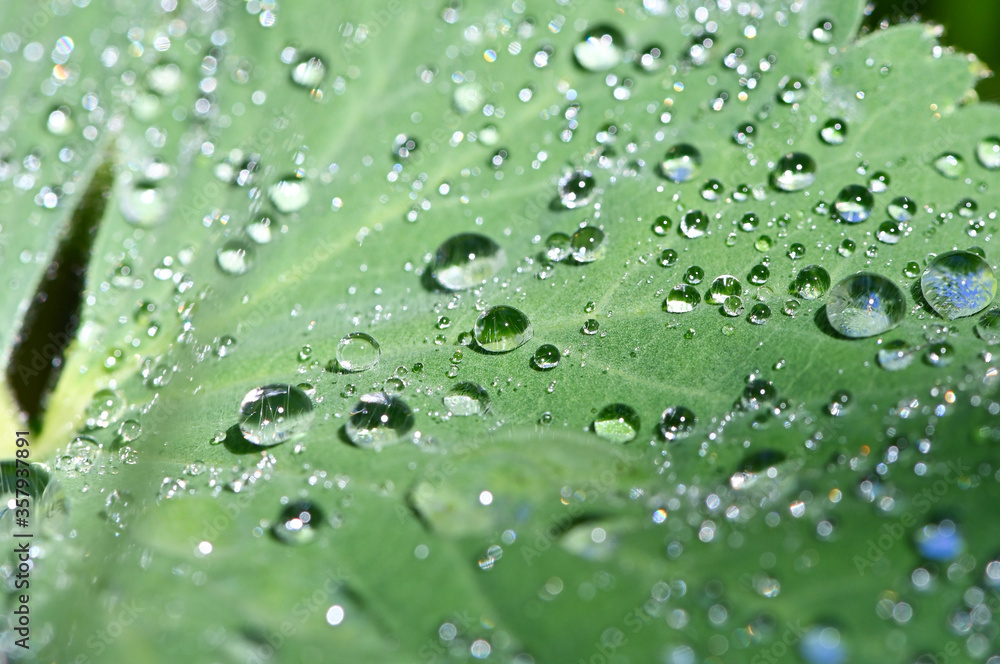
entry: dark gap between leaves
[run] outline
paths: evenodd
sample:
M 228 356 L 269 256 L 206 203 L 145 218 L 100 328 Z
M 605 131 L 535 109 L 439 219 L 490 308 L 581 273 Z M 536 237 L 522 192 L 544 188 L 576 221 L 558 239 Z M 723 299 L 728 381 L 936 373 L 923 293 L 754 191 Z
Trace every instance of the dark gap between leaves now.
M 95 172 L 69 223 L 33 298 L 16 337 L 6 373 L 7 382 L 18 405 L 28 418 L 29 428 L 39 430 L 48 397 L 57 381 L 63 365 L 65 349 L 75 336 L 79 324 L 81 303 L 89 259 L 113 180 L 112 161 L 107 158 Z

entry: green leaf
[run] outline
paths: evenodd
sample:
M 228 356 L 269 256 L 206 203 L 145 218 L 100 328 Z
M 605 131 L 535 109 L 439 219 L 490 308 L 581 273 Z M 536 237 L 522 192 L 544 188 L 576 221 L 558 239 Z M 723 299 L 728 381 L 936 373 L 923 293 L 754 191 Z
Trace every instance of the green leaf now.
M 20 320 L 66 235 L 100 164 L 112 175 L 82 283 L 82 307 L 55 387 L 32 416 L 31 461 L 46 461 L 50 478 L 33 508 L 32 652 L 41 661 L 300 661 L 322 659 L 417 662 L 488 658 L 506 661 L 773 661 L 793 652 L 808 662 L 913 658 L 927 651 L 982 660 L 993 652 L 997 549 L 990 509 L 997 497 L 996 357 L 972 317 L 944 320 L 923 300 L 917 275 L 935 254 L 978 246 L 995 270 L 995 178 L 976 155 L 1000 115 L 972 92 L 982 65 L 938 45 L 934 29 L 914 23 L 859 34 L 864 5 L 858 2 L 667 4 L 655 0 L 407 5 L 389 0 L 353 6 L 165 3 L 160 8 L 59 5 L 32 33 L 3 35 L 3 175 L 0 190 L 10 221 L 3 221 L 5 349 L 22 337 L 15 359 L 44 344 Z M 868 338 L 846 338 L 829 324 L 830 292 L 811 300 L 790 289 L 804 266 L 819 265 L 834 284 L 862 270 L 897 283 L 906 302 L 899 326 Z M 299 386 L 313 403 L 301 426 L 260 447 L 240 434 L 241 404 L 265 385 Z M 436 250 L 463 232 L 490 237 L 507 258 L 480 286 L 452 293 L 435 281 Z M 384 391 L 408 405 L 413 425 L 353 445 L 362 395 Z M 488 307 L 521 310 L 531 323 L 509 342 L 469 341 Z M 588 71 L 573 49 L 604 25 L 616 30 L 623 50 L 606 71 Z M 338 342 L 356 331 L 371 335 L 382 351 L 373 368 L 349 374 L 337 364 Z M 832 203 L 851 184 L 875 190 L 871 217 L 855 225 L 837 220 Z M 775 165 L 789 152 L 812 157 L 814 181 L 782 192 Z M 675 145 L 694 146 L 701 164 L 690 181 L 673 182 L 661 164 Z M 910 343 L 918 360 L 898 372 L 880 367 L 876 354 L 895 339 Z M 594 198 L 564 204 L 559 182 L 578 169 L 593 176 Z M 899 195 L 918 203 L 896 242 L 881 226 Z M 67 104 L 75 129 L 57 137 L 40 124 L 38 110 Z M 685 314 L 664 310 L 670 289 L 691 281 L 701 303 Z M 547 239 L 581 229 L 575 259 L 552 260 Z M 735 276 L 744 308 L 712 301 L 713 281 Z M 64 83 L 49 53 L 63 35 L 75 44 Z M 543 372 L 531 356 L 544 343 L 560 349 L 559 366 Z M 831 118 L 847 125 L 844 142 L 831 146 L 820 133 Z M 946 152 L 961 160 L 963 173 L 949 179 L 934 164 Z M 661 420 L 683 408 L 692 412 L 675 438 Z M 462 417 L 451 390 L 463 388 L 480 413 Z M 35 25 L 31 8 L 4 7 L 15 25 Z M 65 193 L 49 210 L 41 187 L 52 181 Z

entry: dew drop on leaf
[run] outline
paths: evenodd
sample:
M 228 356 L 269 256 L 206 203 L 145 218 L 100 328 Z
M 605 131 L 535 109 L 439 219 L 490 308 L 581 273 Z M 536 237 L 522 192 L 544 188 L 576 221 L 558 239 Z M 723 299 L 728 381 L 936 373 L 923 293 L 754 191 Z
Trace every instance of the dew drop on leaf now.
M 987 307 L 997 294 L 997 282 L 993 271 L 988 262 L 980 256 L 969 251 L 952 251 L 937 256 L 925 269 L 921 278 L 921 291 L 926 301 L 939 315 L 950 320 L 975 314 Z
M 681 143 L 669 148 L 661 164 L 661 170 L 664 176 L 674 182 L 680 183 L 689 181 L 694 178 L 700 169 L 702 160 L 701 153 L 691 145 Z
M 849 223 L 861 223 L 870 217 L 874 203 L 874 199 L 871 193 L 866 187 L 857 184 L 844 187 L 837 196 L 834 206 L 837 216 L 843 221 Z
M 691 311 L 700 304 L 701 298 L 697 290 L 692 286 L 688 284 L 683 284 L 673 287 L 668 293 L 663 304 L 663 310 L 669 313 L 686 313 Z
M 126 401 L 122 394 L 112 389 L 101 389 L 94 394 L 85 411 L 85 429 L 90 430 L 106 428 L 120 419 L 125 412 L 127 405 Z
M 935 169 L 943 176 L 950 179 L 957 179 L 965 175 L 966 167 L 964 160 L 957 154 L 946 152 L 937 157 L 933 163 Z
M 778 160 L 771 175 L 772 186 L 782 191 L 792 192 L 799 191 L 808 187 L 815 181 L 816 163 L 812 157 L 805 153 L 787 153 Z
M 906 368 L 911 365 L 916 354 L 916 350 L 907 341 L 900 339 L 889 341 L 884 343 L 878 351 L 876 358 L 879 366 L 888 371 L 898 371 Z
M 308 204 L 311 195 L 308 183 L 302 178 L 295 175 L 290 175 L 279 180 L 268 188 L 268 196 L 272 204 L 278 211 L 286 214 L 296 212 L 302 209 Z
M 724 304 L 729 297 L 742 295 L 742 286 L 739 280 L 735 277 L 731 275 L 722 275 L 714 279 L 707 293 L 705 300 L 710 303 L 717 304 Z
M 276 445 L 305 435 L 314 416 L 312 401 L 300 388 L 284 384 L 270 384 L 252 389 L 244 396 L 239 409 L 239 427 L 245 439 L 255 445 L 264 447 Z
M 592 199 L 597 189 L 596 181 L 592 173 L 586 170 L 577 170 L 561 179 L 558 184 L 559 198 L 562 205 L 570 210 L 587 205 Z
M 707 233 L 709 226 L 709 218 L 705 213 L 699 210 L 691 210 L 683 216 L 679 226 L 680 233 L 685 237 L 692 239 L 700 238 Z
M 995 345 L 1000 344 L 1000 307 L 995 307 L 982 315 L 975 325 L 975 331 L 978 336 L 989 345 Z
M 348 373 L 367 371 L 375 367 L 379 361 L 381 352 L 379 343 L 371 336 L 363 332 L 351 332 L 339 340 L 336 350 L 336 361 L 341 370 Z
M 606 253 L 605 234 L 601 229 L 594 226 L 584 226 L 573 233 L 570 245 L 573 259 L 579 263 L 589 263 L 598 260 Z
M 326 71 L 326 67 L 322 59 L 317 56 L 308 56 L 299 60 L 293 67 L 291 71 L 291 78 L 294 83 L 305 88 L 312 89 L 318 87 L 325 77 Z
M 354 445 L 362 448 L 379 450 L 383 447 L 400 443 L 413 427 L 415 418 L 408 404 L 399 397 L 380 392 L 364 394 L 350 412 L 350 416 L 345 426 L 345 434 Z
M 977 144 L 976 153 L 977 159 L 983 167 L 992 170 L 1000 169 L 1000 137 L 993 137 L 985 138 Z
M 123 195 L 120 202 L 120 210 L 125 220 L 134 225 L 145 228 L 155 225 L 164 220 L 167 214 L 168 204 L 163 190 L 152 182 L 148 181 L 140 181 L 127 190 Z
M 321 510 L 310 501 L 296 501 L 288 504 L 282 510 L 273 526 L 272 532 L 277 539 L 285 544 L 298 545 L 309 543 L 315 539 L 318 527 L 322 524 L 323 516 Z
M 456 416 L 478 416 L 485 415 L 490 407 L 490 398 L 485 388 L 474 382 L 461 382 L 450 388 L 443 398 L 444 405 L 450 414 Z
M 542 371 L 547 371 L 557 367 L 561 358 L 561 354 L 556 346 L 552 344 L 543 344 L 537 348 L 531 359 L 532 365 L 535 368 Z
M 593 423 L 593 429 L 598 436 L 613 443 L 623 443 L 633 440 L 636 436 L 640 428 L 640 419 L 638 413 L 627 404 L 615 403 L 604 407 L 599 411 Z
M 506 253 L 495 241 L 483 235 L 472 233 L 463 233 L 451 237 L 441 244 L 436 251 L 431 268 L 431 273 L 435 281 L 447 290 L 454 291 L 470 289 L 483 284 L 495 276 L 506 264 Z
M 836 331 L 845 336 L 855 338 L 868 337 L 883 333 L 896 326 L 902 321 L 905 314 L 905 300 L 902 292 L 896 284 L 881 275 L 864 272 L 859 272 L 840 281 L 830 290 L 826 308 L 826 312 L 829 323 Z
M 519 347 L 531 339 L 533 333 L 530 321 L 526 315 L 516 308 L 504 305 L 500 305 L 489 308 L 479 315 L 475 323 L 473 332 L 476 342 L 481 349 L 489 353 L 504 353 L 512 351 Z
M 898 222 L 904 223 L 910 221 L 916 213 L 917 205 L 915 201 L 905 196 L 900 196 L 892 200 L 887 206 L 887 212 L 892 219 Z
M 234 275 L 242 275 L 249 271 L 254 265 L 255 250 L 253 246 L 245 240 L 240 238 L 231 238 L 217 252 L 217 265 L 225 274 Z
M 688 437 L 693 431 L 697 421 L 695 415 L 691 410 L 684 406 L 668 407 L 662 414 L 659 429 L 661 434 L 665 440 L 670 441 L 680 440 Z
M 624 58 L 625 38 L 617 29 L 605 25 L 601 25 L 588 30 L 582 37 L 581 41 L 574 45 L 573 51 L 576 61 L 583 69 L 594 72 L 606 71 L 618 65 Z

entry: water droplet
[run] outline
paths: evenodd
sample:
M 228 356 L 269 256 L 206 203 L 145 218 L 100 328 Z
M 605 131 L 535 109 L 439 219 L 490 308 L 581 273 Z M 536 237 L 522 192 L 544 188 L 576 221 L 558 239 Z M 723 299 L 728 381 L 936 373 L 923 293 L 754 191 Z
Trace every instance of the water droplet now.
M 788 153 L 778 160 L 771 175 L 772 186 L 780 190 L 790 192 L 799 191 L 812 185 L 815 179 L 816 163 L 812 157 L 803 153 Z
M 845 257 L 849 257 L 853 254 L 856 249 L 856 243 L 852 240 L 846 237 L 841 243 L 838 248 L 838 252 L 841 256 Z
M 805 255 L 806 249 L 804 245 L 800 243 L 794 243 L 790 245 L 788 250 L 786 254 L 789 258 L 793 260 L 797 260 L 801 258 Z
M 932 366 L 941 367 L 948 366 L 951 362 L 954 356 L 954 349 L 952 345 L 946 342 L 934 342 L 928 345 L 926 359 L 927 363 Z
M 581 332 L 586 335 L 593 335 L 597 333 L 599 329 L 599 322 L 595 319 L 591 318 L 586 320 L 581 327 Z
M 663 413 L 659 427 L 660 432 L 664 439 L 668 441 L 677 441 L 688 437 L 692 433 L 697 422 L 695 415 L 691 410 L 683 406 L 668 407 Z
M 697 290 L 692 286 L 688 284 L 682 284 L 674 287 L 669 291 L 665 299 L 662 307 L 664 311 L 671 313 L 686 313 L 691 311 L 700 303 L 701 298 Z
M 232 238 L 217 250 L 217 266 L 225 273 L 231 275 L 242 275 L 249 271 L 254 265 L 254 256 L 255 252 L 253 246 L 241 238 Z
M 266 216 L 259 216 L 245 226 L 246 235 L 253 241 L 258 244 L 268 244 L 272 238 L 271 219 Z
M 744 304 L 742 298 L 736 295 L 729 297 L 722 304 L 723 313 L 728 316 L 733 317 L 740 316 L 744 309 Z
M 978 336 L 989 345 L 995 345 L 1000 344 L 1000 307 L 996 307 L 987 312 L 979 319 L 975 325 L 975 331 Z
M 865 221 L 870 216 L 874 203 L 874 199 L 870 191 L 863 186 L 854 184 L 844 187 L 838 195 L 834 205 L 838 217 L 848 223 L 859 223 Z
M 692 265 L 686 270 L 683 276 L 684 281 L 689 284 L 695 285 L 700 284 L 704 277 L 704 270 L 700 267 L 696 265 Z
M 799 645 L 799 652 L 807 664 L 843 664 L 847 659 L 847 653 L 842 643 L 839 631 L 832 627 L 816 627 L 811 629 L 802 636 L 802 640 Z
M 702 159 L 701 154 L 696 148 L 688 144 L 677 144 L 668 149 L 661 166 L 662 174 L 672 181 L 679 183 L 686 182 L 692 179 L 700 169 Z
M 783 304 L 782 310 L 784 314 L 792 318 L 796 316 L 801 307 L 801 303 L 795 299 L 788 299 Z
M 910 221 L 916 213 L 917 209 L 917 205 L 915 201 L 905 196 L 901 196 L 892 200 L 887 206 L 887 212 L 892 219 L 898 222 L 904 223 Z
M 755 241 L 754 244 L 755 249 L 760 252 L 766 252 L 770 250 L 772 246 L 772 240 L 767 234 L 759 236 Z
M 531 339 L 533 332 L 529 319 L 522 311 L 509 306 L 502 305 L 488 308 L 477 318 L 474 328 L 474 338 L 481 349 L 489 353 L 504 353 L 512 351 L 519 347 Z
M 956 154 L 952 153 L 944 153 L 935 159 L 933 163 L 935 169 L 943 176 L 950 179 L 957 179 L 961 177 L 965 174 L 966 166 L 964 160 Z
M 131 419 L 126 419 L 119 424 L 118 435 L 122 442 L 128 443 L 132 442 L 141 436 L 142 432 L 141 424 L 137 420 Z
M 779 93 L 778 97 L 781 102 L 788 105 L 799 103 L 805 100 L 808 93 L 808 86 L 803 80 L 793 77 L 785 77 L 779 84 Z
M 563 261 L 572 254 L 571 242 L 572 240 L 570 236 L 561 232 L 554 232 L 546 239 L 546 255 L 548 259 L 557 262 Z
M 441 244 L 436 251 L 433 263 L 430 268 L 432 276 L 443 288 L 453 291 L 464 290 L 480 286 L 498 274 L 505 264 L 507 259 L 504 250 L 490 238 L 479 234 L 463 233 L 451 237 Z
M 723 186 L 720 181 L 713 179 L 708 179 L 703 185 L 700 191 L 700 194 L 703 199 L 707 201 L 716 201 L 722 196 L 723 190 Z
M 311 194 L 307 181 L 295 175 L 291 175 L 283 178 L 270 186 L 268 190 L 268 196 L 272 204 L 280 213 L 292 213 L 301 210 L 308 204 Z
M 125 398 L 118 392 L 111 389 L 101 389 L 94 394 L 84 413 L 86 430 L 103 429 L 118 421 L 124 415 L 127 405 Z
M 830 290 L 826 308 L 827 319 L 835 330 L 845 336 L 855 338 L 867 337 L 881 334 L 896 326 L 902 321 L 905 314 L 905 300 L 902 292 L 896 284 L 883 276 L 873 273 L 859 272 L 840 281 Z
M 949 561 L 958 557 L 964 551 L 964 540 L 958 532 L 955 523 L 950 520 L 946 519 L 939 522 L 926 525 L 917 532 L 915 540 L 920 555 L 927 559 L 937 561 Z
M 596 181 L 591 172 L 586 170 L 578 170 L 561 179 L 558 184 L 560 201 L 565 208 L 572 209 L 584 206 L 590 202 L 597 190 Z
M 739 280 L 735 277 L 731 275 L 722 275 L 713 280 L 706 296 L 706 301 L 715 304 L 723 304 L 729 297 L 742 295 L 742 286 Z
M 623 35 L 613 27 L 602 25 L 588 30 L 574 47 L 573 52 L 577 63 L 586 70 L 595 72 L 608 70 L 620 64 L 624 56 L 625 40 Z
M 709 218 L 705 213 L 699 210 L 691 210 L 685 214 L 679 226 L 680 233 L 688 238 L 693 239 L 701 237 L 705 235 L 709 228 Z
M 371 336 L 362 332 L 353 332 L 344 336 L 338 343 L 336 351 L 336 361 L 342 371 L 349 373 L 361 372 L 369 370 L 376 366 L 380 358 L 380 344 Z
M 472 382 L 462 382 L 452 387 L 443 398 L 444 405 L 453 416 L 477 416 L 484 415 L 488 412 L 490 405 L 490 398 L 488 392 L 479 384 Z
M 990 170 L 1000 169 L 1000 137 L 989 137 L 979 142 L 976 149 L 977 158 L 982 166 Z
M 666 249 L 661 252 L 658 260 L 659 264 L 664 267 L 671 267 L 675 265 L 678 259 L 678 255 L 676 251 L 672 249 Z
M 271 384 L 251 389 L 242 400 L 239 411 L 239 427 L 245 439 L 252 444 L 260 446 L 271 446 L 302 437 L 308 429 L 314 416 L 311 400 L 300 388 L 284 384 Z
M 537 370 L 547 371 L 557 367 L 561 358 L 561 354 L 556 346 L 552 344 L 543 344 L 537 348 L 532 357 L 532 364 Z
M 157 224 L 165 219 L 168 206 L 164 192 L 153 183 L 148 181 L 140 181 L 130 188 L 123 194 L 120 204 L 120 210 L 125 220 L 134 225 L 146 228 Z
M 740 226 L 741 230 L 748 232 L 753 232 L 759 227 L 759 218 L 754 212 L 747 212 L 741 217 Z
M 606 253 L 605 235 L 602 230 L 594 226 L 584 226 L 572 234 L 571 242 L 572 258 L 579 263 L 588 263 L 600 259 Z
M 285 544 L 300 545 L 313 541 L 316 536 L 318 527 L 322 524 L 323 518 L 321 510 L 309 501 L 297 501 L 288 504 L 282 510 L 273 527 L 273 535 Z
M 414 417 L 410 408 L 401 398 L 381 392 L 376 392 L 363 395 L 351 411 L 349 419 L 345 426 L 345 433 L 350 441 L 360 448 L 379 450 L 383 447 L 399 443 L 414 425 Z
M 633 440 L 636 436 L 640 428 L 640 419 L 638 413 L 628 405 L 617 403 L 603 407 L 598 413 L 593 423 L 594 432 L 600 437 L 613 443 L 623 443 Z
M 654 234 L 658 236 L 666 236 L 673 223 L 671 219 L 664 215 L 660 215 L 655 220 L 651 227 Z
M 754 125 L 749 123 L 738 125 L 733 134 L 733 141 L 739 145 L 750 145 L 752 141 L 753 135 L 756 129 Z
M 878 240 L 886 244 L 897 244 L 903 236 L 903 230 L 898 222 L 890 221 L 884 221 L 879 226 L 877 233 Z
M 770 276 L 770 271 L 768 267 L 762 264 L 758 264 L 751 268 L 748 274 L 748 278 L 750 282 L 756 285 L 762 285 L 766 283 Z
M 826 406 L 826 410 L 829 415 L 836 417 L 845 415 L 848 407 L 852 399 L 850 393 L 844 390 L 839 390 L 833 394 Z
M 834 25 L 832 21 L 828 19 L 821 19 L 813 29 L 810 34 L 813 40 L 814 41 L 821 44 L 829 44 L 833 39 L 833 33 Z
M 973 315 L 987 307 L 997 294 L 997 280 L 988 262 L 980 256 L 969 251 L 951 251 L 938 256 L 928 265 L 921 278 L 921 291 L 928 304 L 942 317 L 952 319 Z
M 888 371 L 899 371 L 911 365 L 915 356 L 915 349 L 907 342 L 901 339 L 897 339 L 884 343 L 877 353 L 877 361 L 882 368 Z
M 747 320 L 751 323 L 757 325 L 765 325 L 771 316 L 771 311 L 769 306 L 763 303 L 756 303 L 751 309 L 748 315 Z
M 790 291 L 795 294 L 806 300 L 814 300 L 819 298 L 826 294 L 830 287 L 831 281 L 829 274 L 823 267 L 816 265 L 810 265 L 801 269 L 796 276 L 792 283 Z
M 875 173 L 870 177 L 868 186 L 871 192 L 876 193 L 883 193 L 888 190 L 891 180 L 888 174 L 880 171 Z
M 291 77 L 293 82 L 305 88 L 314 89 L 318 87 L 325 77 L 326 69 L 324 62 L 319 56 L 308 56 L 300 60 L 291 70 Z

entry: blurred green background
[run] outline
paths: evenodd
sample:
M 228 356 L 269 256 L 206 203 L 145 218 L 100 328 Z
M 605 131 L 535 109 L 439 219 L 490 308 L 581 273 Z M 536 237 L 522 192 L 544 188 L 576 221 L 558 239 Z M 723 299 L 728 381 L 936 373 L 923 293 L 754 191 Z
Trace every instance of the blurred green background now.
M 996 38 L 1000 24 L 1000 3 L 995 0 L 896 0 L 871 3 L 872 11 L 867 25 L 873 28 L 886 19 L 893 23 L 914 16 L 946 26 L 942 42 L 961 51 L 974 53 L 994 71 L 1000 68 L 1000 41 Z M 976 87 L 981 99 L 1000 103 L 1000 79 L 995 75 L 983 81 Z

